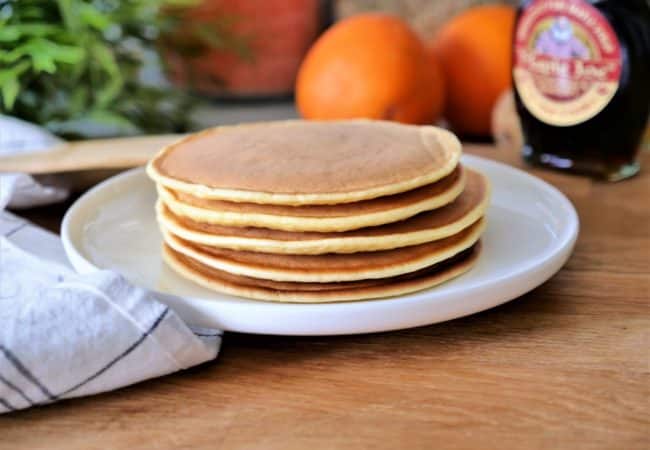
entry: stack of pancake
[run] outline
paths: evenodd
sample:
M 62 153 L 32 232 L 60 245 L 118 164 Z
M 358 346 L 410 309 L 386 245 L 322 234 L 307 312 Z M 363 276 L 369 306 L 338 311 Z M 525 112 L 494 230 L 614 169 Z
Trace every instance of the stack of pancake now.
M 157 216 L 164 239 L 163 256 L 168 265 L 180 275 L 210 289 L 252 299 L 294 302 L 334 302 L 393 296 L 432 287 L 466 272 L 476 262 L 480 249 L 479 238 L 485 227 L 484 215 L 489 197 L 489 181 L 482 175 L 459 164 L 461 145 L 451 132 L 432 126 L 412 126 L 380 121 L 354 120 L 323 122 L 292 121 L 214 128 L 188 137 L 162 150 L 148 165 L 148 174 L 156 182 L 159 196 Z

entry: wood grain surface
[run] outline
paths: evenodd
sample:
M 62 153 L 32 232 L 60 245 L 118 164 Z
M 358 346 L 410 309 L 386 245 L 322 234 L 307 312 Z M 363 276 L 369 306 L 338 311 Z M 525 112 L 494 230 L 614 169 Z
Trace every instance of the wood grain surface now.
M 248 449 L 564 449 L 650 449 L 650 308 L 650 153 L 641 158 L 646 170 L 636 178 L 616 184 L 597 183 L 584 178 L 536 170 L 531 171 L 559 187 L 576 204 L 581 220 L 581 232 L 575 253 L 565 268 L 543 286 L 512 302 L 483 313 L 437 325 L 396 332 L 360 336 L 301 338 L 227 334 L 218 360 L 192 369 L 107 394 L 64 402 L 0 417 L 0 449 L 198 449 L 217 448 Z M 31 219 L 56 230 L 63 211 L 62 206 L 26 212 Z M 467 151 L 522 166 L 517 155 L 485 146 L 469 146 Z

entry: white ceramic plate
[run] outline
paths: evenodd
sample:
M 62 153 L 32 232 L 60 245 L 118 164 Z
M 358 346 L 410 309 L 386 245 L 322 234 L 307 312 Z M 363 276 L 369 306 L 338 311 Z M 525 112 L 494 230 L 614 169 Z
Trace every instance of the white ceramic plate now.
M 488 213 L 488 225 L 483 240 L 483 250 L 478 263 L 471 271 L 458 278 L 431 289 L 390 299 L 328 304 L 293 304 L 260 302 L 212 292 L 182 278 L 166 267 L 160 256 L 161 240 L 154 214 L 155 188 L 142 169 L 135 169 L 109 179 L 87 192 L 68 211 L 62 224 L 62 238 L 68 256 L 73 266 L 82 274 L 99 268 L 117 270 L 135 283 L 157 291 L 161 300 L 170 305 L 189 323 L 240 332 L 291 335 L 326 335 L 377 332 L 432 324 L 475 313 L 509 301 L 538 286 L 560 269 L 570 255 L 578 233 L 578 217 L 571 203 L 554 187 L 524 172 L 505 165 L 465 154 L 462 163 L 481 171 L 489 177 L 493 186 L 493 198 Z

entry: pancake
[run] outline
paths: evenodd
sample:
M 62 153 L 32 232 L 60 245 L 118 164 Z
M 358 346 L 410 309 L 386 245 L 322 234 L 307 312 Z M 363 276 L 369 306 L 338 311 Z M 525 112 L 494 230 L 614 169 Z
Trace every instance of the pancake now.
M 350 301 L 397 296 L 429 288 L 454 278 L 468 271 L 476 262 L 480 253 L 480 242 L 453 258 L 417 272 L 392 278 L 339 283 L 298 283 L 276 282 L 234 275 L 206 266 L 164 245 L 163 258 L 169 266 L 183 277 L 212 290 L 250 299 L 280 302 L 310 303 Z
M 467 176 L 465 188 L 461 195 L 448 205 L 431 211 L 427 211 L 405 220 L 374 227 L 336 233 L 306 232 L 301 233 L 250 227 L 232 227 L 202 223 L 174 214 L 159 201 L 157 208 L 158 218 L 161 227 L 186 241 L 209 246 L 257 252 L 291 254 L 352 253 L 362 251 L 375 251 L 415 245 L 444 238 L 455 234 L 474 223 L 485 213 L 489 200 L 489 183 L 486 177 L 470 169 L 465 169 Z
M 350 203 L 404 192 L 438 181 L 452 172 L 458 163 L 462 147 L 457 138 L 449 131 L 432 126 L 403 125 L 391 122 L 364 120 L 330 121 L 321 122 L 295 120 L 213 128 L 186 137 L 164 149 L 148 163 L 148 174 L 159 184 L 171 190 L 202 198 L 239 202 L 284 205 L 312 205 Z
M 286 255 L 239 251 L 192 244 L 163 230 L 164 242 L 175 251 L 195 260 L 206 266 L 234 274 L 276 281 L 309 282 L 321 283 L 384 278 L 396 276 L 416 271 L 452 257 L 475 244 L 478 240 L 485 227 L 485 221 L 481 218 L 478 222 L 456 234 L 447 238 L 418 245 L 389 250 L 343 254 L 305 255 Z
M 358 202 L 335 205 L 307 205 L 297 206 L 252 204 L 203 199 L 181 193 L 174 192 L 164 187 L 159 187 L 159 197 L 170 210 L 176 215 L 188 218 L 196 222 L 239 227 L 260 227 L 288 231 L 340 232 L 400 221 L 428 210 L 439 208 L 454 201 L 463 191 L 466 179 L 465 170 L 459 166 L 451 174 L 439 181 L 407 192 Z
M 221 212 L 232 212 L 251 215 L 289 216 L 305 218 L 327 218 L 346 217 L 391 211 L 416 205 L 436 198 L 435 204 L 444 204 L 455 198 L 464 188 L 466 177 L 464 168 L 459 165 L 449 175 L 438 181 L 407 192 L 358 202 L 329 205 L 301 205 L 297 206 L 277 205 L 272 205 L 204 199 L 180 192 L 173 192 L 175 199 L 182 203 L 204 209 Z

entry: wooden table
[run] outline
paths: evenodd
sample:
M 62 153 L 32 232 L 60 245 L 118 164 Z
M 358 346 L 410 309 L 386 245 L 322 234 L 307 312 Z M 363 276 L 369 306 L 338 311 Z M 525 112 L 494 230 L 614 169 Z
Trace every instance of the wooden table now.
M 0 417 L 0 449 L 198 449 L 211 448 L 309 450 L 329 448 L 416 449 L 646 449 L 650 448 L 649 318 L 650 256 L 650 153 L 642 157 L 646 171 L 635 179 L 615 184 L 603 184 L 550 172 L 532 171 L 559 187 L 576 205 L 583 225 L 576 250 L 566 267 L 542 287 L 512 302 L 489 311 L 442 324 L 396 332 L 361 336 L 301 338 L 227 334 L 218 360 L 190 370 L 103 395 L 68 401 Z M 56 229 L 64 208 L 57 207 L 31 211 L 27 217 Z M 469 151 L 521 166 L 517 156 L 485 146 L 472 146 Z

